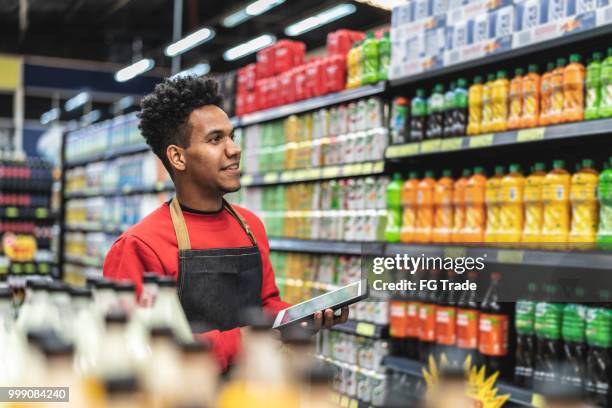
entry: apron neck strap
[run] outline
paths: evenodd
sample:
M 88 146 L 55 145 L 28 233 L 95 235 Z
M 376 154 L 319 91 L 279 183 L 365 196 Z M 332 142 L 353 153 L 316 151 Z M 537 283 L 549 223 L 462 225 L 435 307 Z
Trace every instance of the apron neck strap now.
M 191 248 L 190 239 L 180 204 L 175 196 L 170 203 L 170 213 L 176 236 L 179 250 L 190 250 Z M 258 246 L 256 240 L 253 234 L 243 218 L 234 209 L 224 198 L 223 200 L 223 207 L 231 216 L 235 218 L 246 233 L 254 246 Z

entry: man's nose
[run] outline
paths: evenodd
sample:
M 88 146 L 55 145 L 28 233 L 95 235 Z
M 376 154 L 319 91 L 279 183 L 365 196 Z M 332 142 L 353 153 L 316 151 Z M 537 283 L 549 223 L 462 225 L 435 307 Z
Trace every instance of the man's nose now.
M 241 149 L 239 145 L 233 140 L 231 138 L 227 139 L 229 140 L 226 146 L 226 153 L 228 157 L 232 157 L 241 154 Z

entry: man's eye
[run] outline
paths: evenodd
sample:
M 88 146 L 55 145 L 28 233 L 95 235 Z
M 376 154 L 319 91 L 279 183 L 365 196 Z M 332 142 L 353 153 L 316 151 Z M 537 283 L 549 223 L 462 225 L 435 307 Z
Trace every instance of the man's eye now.
M 223 136 L 219 135 L 220 136 L 216 136 L 211 139 L 211 142 L 215 143 L 219 143 L 222 140 Z

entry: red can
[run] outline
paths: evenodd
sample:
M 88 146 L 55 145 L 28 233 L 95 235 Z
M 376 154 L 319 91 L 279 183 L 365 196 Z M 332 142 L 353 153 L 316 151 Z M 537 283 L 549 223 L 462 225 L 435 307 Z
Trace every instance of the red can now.
M 245 69 L 246 81 L 246 91 L 254 91 L 255 89 L 257 77 L 257 67 L 255 63 L 252 63 L 247 65 L 244 69 Z
M 318 59 L 311 62 L 307 65 L 306 72 L 306 85 L 308 97 L 312 97 L 324 95 L 326 93 L 325 78 L 325 68 L 326 64 L 325 60 Z
M 295 70 L 291 70 L 280 75 L 278 81 L 280 100 L 279 104 L 287 104 L 291 103 L 295 101 L 295 86 L 294 82 L 295 76 Z
M 269 78 L 275 74 L 275 65 L 274 61 L 275 61 L 276 44 L 275 44 L 257 52 L 257 78 L 260 79 Z
M 326 93 L 337 92 L 342 90 L 345 88 L 346 80 L 346 56 L 334 55 L 327 58 L 326 61 L 324 75 L 324 81 Z
M 306 88 L 306 65 L 301 65 L 295 69 L 294 81 L 295 89 L 295 100 L 301 100 L 307 98 L 310 92 Z

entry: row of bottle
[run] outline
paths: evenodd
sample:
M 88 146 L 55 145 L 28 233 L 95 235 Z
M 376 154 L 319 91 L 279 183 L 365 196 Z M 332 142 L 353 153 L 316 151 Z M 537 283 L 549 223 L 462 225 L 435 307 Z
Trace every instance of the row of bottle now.
M 12 153 L 3 153 L 0 159 L 0 190 L 5 189 L 13 189 L 17 188 L 23 190 L 50 190 L 52 181 L 52 168 L 48 163 L 41 159 L 34 157 L 24 158 L 17 154 Z
M 49 194 L 16 193 L 0 192 L 0 206 L 13 206 L 36 207 L 48 207 L 50 202 L 50 198 Z
M 350 89 L 388 79 L 388 71 L 391 59 L 391 45 L 390 34 L 388 31 L 383 33 L 381 38 L 377 40 L 373 32 L 368 32 L 365 40 L 354 43 L 347 55 L 347 80 L 346 87 Z
M 18 234 L 30 234 L 38 239 L 45 240 L 51 239 L 53 235 L 53 227 L 48 225 L 40 225 L 36 223 L 29 221 L 0 221 L 0 235 L 1 235 L 7 232 L 10 232 Z
M 517 301 L 515 317 L 516 337 L 516 362 L 514 374 L 515 382 L 522 387 L 542 388 L 547 383 L 558 383 L 565 387 L 574 388 L 574 394 L 587 395 L 599 406 L 610 406 L 612 399 L 612 312 L 610 306 L 610 292 L 606 289 L 601 291 L 600 296 L 602 303 L 555 303 L 542 300 L 559 292 L 560 288 L 553 283 L 544 285 L 539 291 L 536 284 L 530 283 L 527 287 L 527 297 Z M 584 294 L 581 288 L 574 288 L 577 295 Z
M 401 175 L 397 174 L 387 188 L 388 209 L 385 236 L 387 242 L 486 243 L 524 243 L 534 246 L 557 248 L 567 243 L 578 249 L 591 249 L 596 242 L 603 244 L 610 241 L 612 234 L 612 165 L 600 174 L 594 169 L 592 160 L 585 159 L 573 175 L 566 171 L 564 161 L 558 160 L 554 161 L 552 170 L 546 174 L 544 163 L 536 163 L 531 174 L 525 178 L 518 164 L 511 165 L 506 175 L 502 166 L 497 166 L 494 175 L 487 179 L 483 167 L 475 167 L 473 175 L 469 169 L 464 169 L 461 179 L 453 180 L 451 170 L 445 170 L 441 179 L 435 181 L 433 171 L 426 171 L 425 178 L 418 180 L 416 172 L 412 172 L 408 180 L 402 182 Z

